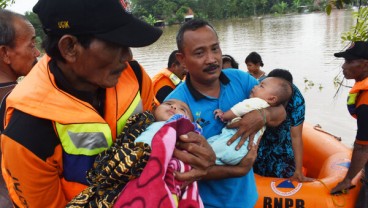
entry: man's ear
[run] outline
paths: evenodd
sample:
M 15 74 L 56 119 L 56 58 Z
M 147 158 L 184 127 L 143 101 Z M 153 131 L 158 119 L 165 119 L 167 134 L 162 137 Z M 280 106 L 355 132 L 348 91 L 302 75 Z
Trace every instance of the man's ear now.
M 76 37 L 71 35 L 65 35 L 61 37 L 58 43 L 59 50 L 63 58 L 68 62 L 75 62 L 78 54 L 78 47 L 81 47 Z
M 0 58 L 2 61 L 3 62 L 7 64 L 10 64 L 11 62 L 10 58 L 8 54 L 8 47 L 4 45 L 0 45 Z
M 177 52 L 176 55 L 176 57 L 180 64 L 185 68 L 187 68 L 184 61 L 185 57 L 183 53 L 179 52 Z

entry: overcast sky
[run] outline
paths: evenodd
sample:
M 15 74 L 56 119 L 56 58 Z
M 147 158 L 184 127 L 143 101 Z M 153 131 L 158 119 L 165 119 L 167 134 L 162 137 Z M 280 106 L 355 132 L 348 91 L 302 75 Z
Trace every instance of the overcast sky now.
M 39 0 L 15 0 L 15 3 L 12 5 L 6 8 L 6 9 L 11 10 L 18 13 L 23 14 L 28 11 L 32 11 L 33 7 L 37 2 Z

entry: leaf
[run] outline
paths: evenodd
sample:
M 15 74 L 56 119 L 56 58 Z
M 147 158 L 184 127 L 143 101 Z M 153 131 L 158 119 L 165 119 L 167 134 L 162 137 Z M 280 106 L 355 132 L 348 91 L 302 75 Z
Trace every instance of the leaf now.
M 332 8 L 331 4 L 328 4 L 326 7 L 326 11 L 327 15 L 330 15 L 332 10 Z

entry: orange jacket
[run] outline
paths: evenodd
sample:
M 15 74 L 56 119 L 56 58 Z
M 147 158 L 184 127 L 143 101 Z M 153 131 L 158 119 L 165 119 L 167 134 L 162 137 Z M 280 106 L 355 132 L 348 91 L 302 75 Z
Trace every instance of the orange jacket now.
M 12 138 L 3 133 L 1 142 L 3 163 L 2 164 L 3 174 L 12 200 L 20 207 L 63 207 L 77 194 L 83 190 L 86 186 L 75 181 L 69 181 L 64 177 L 68 171 L 74 173 L 79 167 L 67 168 L 64 163 L 69 161 L 65 155 L 71 155 L 75 158 L 82 157 L 90 157 L 94 158 L 97 154 L 110 146 L 124 126 L 127 119 L 132 114 L 151 109 L 154 97 L 149 76 L 142 69 L 142 91 L 140 95 L 137 79 L 132 68 L 128 65 L 122 74 L 117 85 L 113 88 L 106 89 L 105 114 L 103 119 L 91 105 L 59 89 L 56 84 L 53 76 L 48 67 L 49 57 L 45 56 L 32 70 L 27 76 L 13 91 L 7 99 L 6 124 L 8 124 L 15 109 L 36 117 L 52 121 L 54 129 L 60 140 L 51 157 L 43 160 Z M 87 147 L 82 144 L 86 135 L 91 135 L 92 140 L 97 135 L 103 141 L 105 145 L 89 143 Z M 80 139 L 82 146 L 73 145 L 74 139 Z M 83 133 L 84 137 L 77 137 Z M 40 138 L 43 132 L 39 132 Z M 43 144 L 39 144 L 41 149 Z
M 159 90 L 165 86 L 169 86 L 173 90 L 175 89 L 177 85 L 181 83 L 181 79 L 179 78 L 173 73 L 166 68 L 165 68 L 161 70 L 152 78 L 153 86 L 153 91 L 156 97 L 159 91 Z M 155 100 L 158 105 L 160 103 L 156 98 Z

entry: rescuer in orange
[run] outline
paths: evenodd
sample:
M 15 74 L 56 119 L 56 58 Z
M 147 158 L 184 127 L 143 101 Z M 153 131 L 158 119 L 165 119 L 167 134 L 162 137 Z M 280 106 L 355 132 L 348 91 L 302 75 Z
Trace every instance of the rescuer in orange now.
M 163 102 L 167 95 L 169 94 L 181 83 L 185 76 L 187 72 L 183 66 L 177 61 L 176 56 L 177 50 L 174 50 L 170 55 L 169 57 L 168 64 L 167 68 L 165 68 L 160 71 L 152 78 L 153 84 L 153 88 L 156 100 L 158 104 Z

